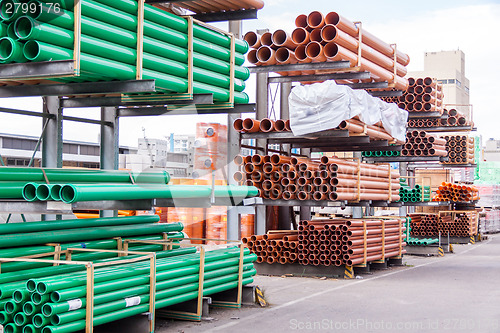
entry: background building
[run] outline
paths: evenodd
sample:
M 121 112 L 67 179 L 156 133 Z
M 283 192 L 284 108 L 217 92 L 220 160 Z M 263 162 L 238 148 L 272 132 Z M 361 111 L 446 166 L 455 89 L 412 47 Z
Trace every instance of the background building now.
M 470 114 L 469 81 L 465 75 L 465 54 L 460 50 L 452 51 L 426 52 L 424 56 L 424 71 L 419 71 L 409 72 L 407 77 L 430 77 L 435 78 L 443 84 L 444 104 L 454 108 L 458 110 L 469 118 Z

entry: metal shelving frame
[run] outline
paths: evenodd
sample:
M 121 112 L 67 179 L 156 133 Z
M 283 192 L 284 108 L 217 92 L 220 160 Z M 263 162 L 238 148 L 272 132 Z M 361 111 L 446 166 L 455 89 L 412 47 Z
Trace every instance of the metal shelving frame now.
M 291 91 L 293 82 L 360 79 L 369 78 L 370 74 L 366 72 L 352 72 L 348 61 L 338 61 L 336 62 L 310 63 L 250 67 L 250 72 L 257 75 L 257 105 L 256 120 L 269 117 L 269 104 L 274 102 L 269 96 L 270 84 L 277 84 L 280 92 L 280 102 L 279 119 L 289 120 L 289 112 L 288 97 Z M 332 152 L 349 151 L 354 152 L 355 157 L 361 157 L 361 151 L 372 149 L 387 151 L 400 150 L 400 146 L 391 146 L 387 140 L 373 140 L 369 137 L 364 135 L 358 136 L 351 135 L 345 130 L 330 130 L 301 136 L 294 136 L 291 132 L 251 133 L 243 133 L 239 135 L 239 139 L 255 139 L 255 146 L 243 146 L 266 154 L 270 151 L 277 151 L 269 148 L 269 144 L 280 144 L 279 152 L 288 155 L 292 155 L 291 150 L 295 148 L 300 148 L 300 156 L 310 157 L 311 152 Z M 256 212 L 256 234 L 262 234 L 266 233 L 266 206 L 279 206 L 279 229 L 290 229 L 293 211 L 293 207 L 300 207 L 300 220 L 306 220 L 311 218 L 311 207 L 339 207 L 354 206 L 355 217 L 361 217 L 361 208 L 373 206 L 388 207 L 390 203 L 383 201 L 362 201 L 358 203 L 339 201 L 331 201 L 265 200 L 250 200 L 249 205 L 254 205 Z M 380 91 L 371 89 L 382 89 L 389 87 L 387 82 L 377 82 L 375 83 L 364 83 L 346 84 L 354 89 L 370 89 L 368 93 L 375 97 L 388 96 L 401 96 L 403 91 Z M 270 73 L 287 71 L 316 71 L 315 75 L 283 76 L 270 76 Z
M 0 108 L 0 112 L 44 118 L 46 124 L 42 134 L 42 167 L 55 168 L 62 168 L 63 134 L 62 136 L 63 121 L 70 121 L 100 125 L 100 163 L 101 169 L 114 170 L 118 168 L 118 142 L 119 118 L 124 117 L 196 114 L 227 114 L 230 122 L 241 113 L 255 112 L 256 108 L 255 104 L 236 105 L 232 108 L 197 109 L 197 105 L 209 105 L 214 103 L 212 94 L 194 94 L 193 99 L 177 100 L 171 102 L 153 103 L 123 100 L 121 94 L 150 93 L 155 92 L 155 80 L 143 80 L 73 83 L 63 83 L 42 80 L 57 76 L 74 76 L 74 60 L 31 63 L 7 64 L 0 66 L 0 81 L 15 81 L 13 85 L 4 84 L 0 89 L 0 98 L 38 96 L 43 97 L 43 112 L 37 112 L 5 108 Z M 67 214 L 76 209 L 83 210 L 101 210 L 101 216 L 115 216 L 117 210 L 151 210 L 154 206 L 171 207 L 177 206 L 190 207 L 211 207 L 210 198 L 204 200 L 178 199 L 129 200 L 119 201 L 80 202 L 72 204 L 65 204 L 61 202 L 29 202 L 17 200 L 0 200 L 0 212 L 42 214 L 42 219 L 51 220 L 59 218 L 58 214 Z M 64 115 L 64 108 L 85 108 L 87 107 L 101 107 L 101 116 L 99 120 L 82 118 Z M 228 162 L 239 152 L 239 137 L 228 132 Z M 228 219 L 228 239 L 238 239 L 238 221 Z M 238 38 L 242 37 L 241 21 L 229 21 L 229 31 Z M 228 200 L 218 200 L 213 205 L 229 206 L 233 203 Z M 241 13 L 232 12 L 225 15 L 225 20 L 237 18 Z M 256 10 L 248 10 L 244 15 L 256 16 Z M 228 170 L 228 179 L 232 180 L 233 170 Z M 25 80 L 36 80 L 35 84 L 28 84 Z

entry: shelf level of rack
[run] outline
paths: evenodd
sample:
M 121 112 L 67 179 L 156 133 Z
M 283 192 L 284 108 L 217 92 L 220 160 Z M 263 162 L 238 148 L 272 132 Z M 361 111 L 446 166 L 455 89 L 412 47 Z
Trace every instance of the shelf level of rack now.
M 437 156 L 383 156 L 379 157 L 363 157 L 363 160 L 369 163 L 376 163 L 399 162 L 410 162 L 417 163 L 434 162 L 432 161 L 438 162 L 447 161 L 449 157 Z
M 433 132 L 464 132 L 477 131 L 477 128 L 468 126 L 441 126 L 439 127 L 408 127 L 407 130 L 410 131 L 416 130 L 420 131 Z

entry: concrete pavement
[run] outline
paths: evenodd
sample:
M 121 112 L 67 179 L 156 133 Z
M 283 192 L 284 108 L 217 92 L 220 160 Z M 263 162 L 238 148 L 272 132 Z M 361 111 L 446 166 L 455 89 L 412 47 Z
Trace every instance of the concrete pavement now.
M 500 332 L 500 236 L 490 235 L 490 240 L 472 245 L 455 245 L 455 254 L 448 254 L 444 257 L 426 257 L 404 256 L 406 266 L 377 271 L 355 280 L 304 278 L 289 277 L 289 278 L 258 276 L 254 280 L 263 290 L 270 306 L 266 308 L 250 307 L 235 310 L 221 309 L 211 309 L 210 314 L 215 320 L 198 323 L 174 321 L 157 321 L 157 332 L 274 332 L 404 332 Z

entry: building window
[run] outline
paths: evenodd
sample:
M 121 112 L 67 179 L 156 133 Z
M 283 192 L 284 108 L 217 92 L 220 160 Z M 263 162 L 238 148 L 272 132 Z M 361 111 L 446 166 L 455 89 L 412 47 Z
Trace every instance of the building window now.
M 458 87 L 461 87 L 461 82 L 458 80 L 456 80 L 456 83 Z
M 72 154 L 78 155 L 78 145 L 74 144 L 64 144 L 63 147 L 63 153 Z
M 447 80 L 438 80 L 438 83 L 445 84 L 447 83 Z
M 3 141 L 3 148 L 12 149 L 27 150 L 32 151 L 36 148 L 37 141 L 24 139 L 12 138 L 6 138 L 4 137 L 2 141 Z M 37 151 L 39 151 L 41 147 L 38 147 Z
M 465 91 L 468 95 L 469 93 L 469 87 L 465 87 Z
M 81 145 L 80 148 L 80 155 L 99 156 L 99 152 L 100 150 L 98 146 L 91 146 Z
M 448 84 L 455 84 L 456 80 L 454 79 L 449 79 L 448 82 Z
M 28 166 L 30 160 L 28 159 L 23 159 L 7 158 L 7 166 Z

